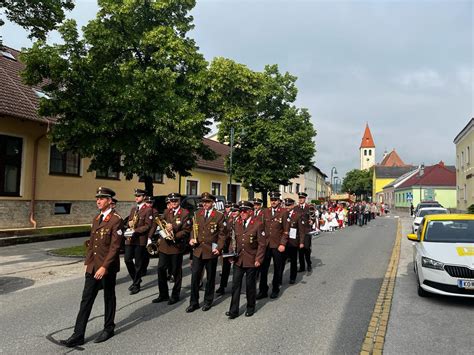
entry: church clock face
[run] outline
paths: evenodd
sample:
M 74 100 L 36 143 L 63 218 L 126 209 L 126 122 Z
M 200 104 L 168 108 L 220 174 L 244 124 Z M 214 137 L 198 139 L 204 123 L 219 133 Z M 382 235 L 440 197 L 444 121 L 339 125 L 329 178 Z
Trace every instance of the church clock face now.
M 369 159 L 369 158 L 367 158 L 366 160 L 368 163 Z

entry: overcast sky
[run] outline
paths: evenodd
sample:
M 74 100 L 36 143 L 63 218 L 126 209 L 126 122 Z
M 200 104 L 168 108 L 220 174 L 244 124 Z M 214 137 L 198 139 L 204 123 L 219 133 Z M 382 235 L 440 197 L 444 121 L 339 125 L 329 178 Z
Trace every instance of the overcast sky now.
M 359 167 L 359 147 L 366 122 L 370 125 L 376 147 L 376 161 L 381 162 L 383 151 L 395 149 L 406 163 L 419 164 L 432 164 L 442 160 L 449 164 L 455 164 L 455 147 L 452 140 L 474 115 L 473 61 L 474 1 L 381 1 L 283 1 L 201 0 L 193 11 L 196 28 L 191 34 L 208 60 L 216 56 L 228 57 L 247 65 L 254 70 L 261 71 L 265 64 L 278 64 L 281 71 L 287 71 L 298 77 L 298 106 L 308 108 L 317 131 L 315 164 L 329 176 L 332 166 L 336 167 L 342 178 L 348 170 Z M 10 23 L 1 29 L 5 44 L 15 48 L 31 46 L 24 31 Z M 96 15 L 97 6 L 95 1 L 76 1 L 76 8 L 71 15 L 81 26 Z

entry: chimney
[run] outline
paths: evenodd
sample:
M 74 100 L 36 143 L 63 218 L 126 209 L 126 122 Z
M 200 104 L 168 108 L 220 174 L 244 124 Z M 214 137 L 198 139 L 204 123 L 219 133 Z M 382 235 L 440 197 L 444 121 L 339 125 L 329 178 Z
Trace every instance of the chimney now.
M 422 165 L 420 167 L 419 173 L 419 177 L 422 177 L 424 174 L 424 169 L 425 167 L 423 162 Z

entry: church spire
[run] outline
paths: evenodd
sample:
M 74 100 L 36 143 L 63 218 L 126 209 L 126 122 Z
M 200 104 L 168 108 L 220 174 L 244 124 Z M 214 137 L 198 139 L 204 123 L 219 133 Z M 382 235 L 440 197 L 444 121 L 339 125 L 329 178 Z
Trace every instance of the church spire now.
M 360 148 L 375 148 L 375 146 L 368 123 L 366 123 L 365 131 L 361 142 Z

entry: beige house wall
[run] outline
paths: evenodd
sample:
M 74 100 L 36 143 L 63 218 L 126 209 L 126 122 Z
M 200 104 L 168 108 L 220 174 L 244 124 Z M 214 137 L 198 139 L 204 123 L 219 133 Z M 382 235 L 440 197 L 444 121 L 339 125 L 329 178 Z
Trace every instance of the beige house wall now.
M 461 211 L 467 211 L 468 207 L 474 203 L 474 128 L 472 126 L 468 127 L 466 132 L 456 144 L 456 192 L 457 209 Z

